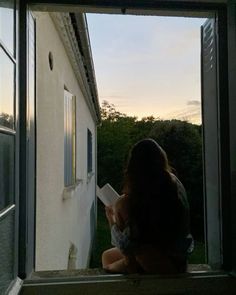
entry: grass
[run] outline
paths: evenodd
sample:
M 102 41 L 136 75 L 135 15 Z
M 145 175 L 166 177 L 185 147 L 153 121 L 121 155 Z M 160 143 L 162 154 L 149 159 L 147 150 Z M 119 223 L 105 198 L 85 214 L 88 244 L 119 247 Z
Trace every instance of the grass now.
M 96 239 L 92 256 L 90 263 L 90 268 L 97 268 L 101 267 L 101 256 L 104 250 L 105 250 L 111 247 L 110 239 L 110 230 L 105 214 L 104 206 L 99 200 L 98 204 L 97 229 L 96 235 Z M 205 247 L 204 242 L 196 241 L 195 240 L 195 245 L 193 253 L 190 255 L 189 259 L 189 263 L 192 264 L 201 264 L 205 263 Z
M 105 213 L 104 205 L 99 201 L 98 200 L 97 225 L 97 229 L 95 243 L 90 264 L 91 269 L 92 268 L 97 268 L 102 266 L 101 263 L 101 258 L 103 251 L 109 248 L 111 248 L 111 245 L 110 240 L 111 242 L 110 233 L 110 229 L 106 218 Z
M 205 246 L 204 242 L 196 241 L 194 241 L 194 250 L 192 254 L 190 255 L 189 260 L 188 260 L 190 264 L 202 264 L 206 263 L 205 258 Z

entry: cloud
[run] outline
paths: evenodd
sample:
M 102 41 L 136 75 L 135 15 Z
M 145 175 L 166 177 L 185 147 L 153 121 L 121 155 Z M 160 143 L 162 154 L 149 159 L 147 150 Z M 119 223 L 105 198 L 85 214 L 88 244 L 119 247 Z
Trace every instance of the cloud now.
M 118 95 L 114 95 L 110 94 L 112 95 L 100 95 L 100 98 L 106 100 L 110 98 L 111 99 L 117 99 L 124 98 L 124 96 Z
M 175 119 L 182 120 L 197 124 L 201 124 L 201 108 L 195 105 L 192 105 L 184 108 L 178 109 L 177 110 L 167 114 L 164 117 L 164 119 Z
M 198 106 L 202 103 L 200 101 L 196 100 L 189 100 L 188 102 L 187 100 L 187 105 L 192 106 Z

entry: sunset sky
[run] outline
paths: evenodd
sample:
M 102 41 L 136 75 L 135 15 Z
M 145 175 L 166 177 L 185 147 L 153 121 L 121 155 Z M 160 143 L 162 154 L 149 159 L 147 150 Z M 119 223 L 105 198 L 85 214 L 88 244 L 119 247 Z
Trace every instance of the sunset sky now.
M 114 104 L 119 111 L 139 118 L 152 115 L 164 119 L 172 118 L 185 119 L 195 123 L 200 123 L 201 119 L 200 90 L 200 26 L 204 23 L 205 19 L 191 18 L 145 16 L 107 15 L 87 14 L 88 25 L 100 102 L 106 100 Z

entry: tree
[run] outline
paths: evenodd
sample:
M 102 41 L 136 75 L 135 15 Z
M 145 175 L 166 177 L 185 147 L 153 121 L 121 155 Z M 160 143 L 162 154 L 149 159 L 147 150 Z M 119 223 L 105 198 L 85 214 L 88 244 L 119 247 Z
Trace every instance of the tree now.
M 105 101 L 102 105 L 101 111 L 102 117 L 102 125 L 98 129 L 98 184 L 101 186 L 108 182 L 118 191 L 121 191 L 123 175 L 125 163 L 127 159 L 128 152 L 132 144 L 131 132 L 136 121 L 136 117 L 130 117 L 115 110 L 114 106 Z
M 110 121 L 108 122 L 113 122 L 123 117 L 127 117 L 126 114 L 120 112 L 116 110 L 114 104 L 110 104 L 108 101 L 104 100 L 102 103 L 102 107 L 100 109 L 101 113 L 101 117 L 103 121 L 106 120 Z
M 2 113 L 4 112 L 0 113 L 0 125 L 2 125 L 9 128 L 13 128 L 13 116 L 6 113 Z
M 172 120 L 170 121 L 158 121 L 150 132 L 150 136 L 156 140 L 163 147 L 167 154 L 171 165 L 175 170 L 177 175 L 185 186 L 190 204 L 192 228 L 193 228 L 195 236 L 200 236 L 203 238 L 204 225 L 203 210 L 203 188 L 202 143 L 201 133 L 198 126 L 187 122 L 176 120 Z

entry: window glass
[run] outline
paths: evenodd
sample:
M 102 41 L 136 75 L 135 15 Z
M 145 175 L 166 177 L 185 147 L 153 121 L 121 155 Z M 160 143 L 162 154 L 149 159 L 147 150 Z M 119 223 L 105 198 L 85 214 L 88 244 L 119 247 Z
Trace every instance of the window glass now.
M 14 52 L 14 1 L 1 1 L 0 4 L 0 40 L 13 55 Z
M 10 135 L 2 134 L 0 132 L 0 187 L 0 210 L 1 210 L 9 205 L 13 203 L 14 185 L 14 136 Z
M 13 128 L 14 124 L 14 64 L 2 49 L 0 49 L 0 125 L 10 128 Z
M 0 272 L 0 294 L 9 294 L 7 290 L 11 282 L 14 278 L 14 250 L 15 246 L 14 243 L 15 211 L 12 210 L 9 214 L 0 220 L 0 239 L 1 243 L 0 252 L 0 259 L 1 263 Z

